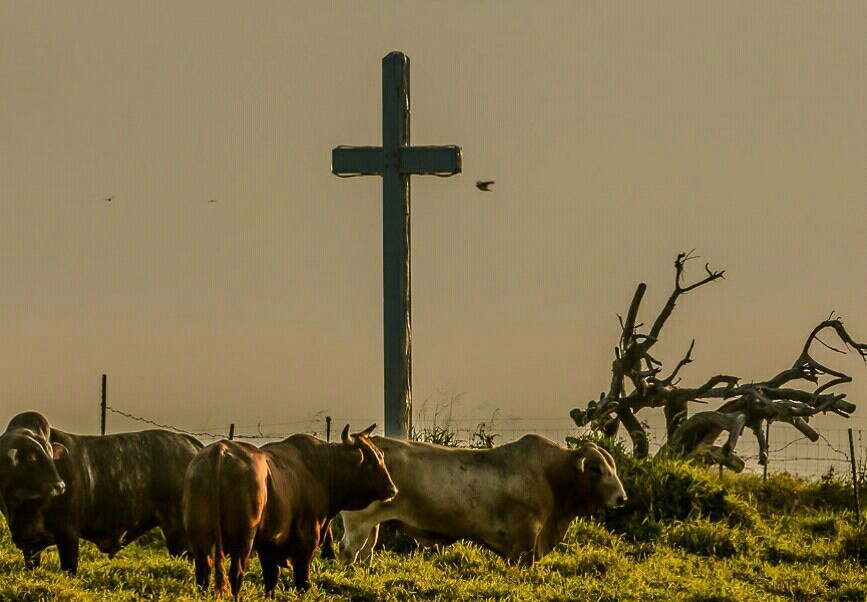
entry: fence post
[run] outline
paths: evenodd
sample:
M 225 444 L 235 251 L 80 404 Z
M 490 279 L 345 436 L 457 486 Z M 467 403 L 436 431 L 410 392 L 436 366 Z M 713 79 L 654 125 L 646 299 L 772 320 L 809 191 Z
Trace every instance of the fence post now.
M 100 429 L 101 435 L 105 435 L 106 431 L 106 423 L 107 401 L 107 375 L 102 373 L 101 384 L 101 425 Z
M 860 523 L 860 508 L 857 473 L 852 428 L 848 428 L 848 436 L 850 452 L 850 456 L 852 473 L 854 498 L 856 518 L 856 523 Z
M 231 422 L 229 429 L 228 438 L 229 440 L 233 440 L 234 438 L 235 424 Z
M 330 416 L 326 416 L 325 421 L 326 419 L 326 441 L 330 443 L 331 429 L 331 424 L 332 420 Z
M 770 421 L 766 421 L 765 438 L 765 442 L 767 450 L 766 461 L 763 467 L 763 483 L 767 481 L 770 448 L 769 443 L 769 437 Z

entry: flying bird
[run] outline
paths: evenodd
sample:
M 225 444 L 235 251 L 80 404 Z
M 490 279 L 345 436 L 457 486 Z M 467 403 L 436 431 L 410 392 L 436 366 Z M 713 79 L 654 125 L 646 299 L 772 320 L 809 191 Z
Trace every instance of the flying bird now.
M 494 181 L 476 181 L 476 187 L 480 190 L 486 192 L 491 191 L 490 186 L 496 182 Z
M 107 202 L 110 202 L 116 197 L 112 196 L 110 197 L 104 198 L 103 200 Z
M 207 202 L 210 203 L 215 203 L 218 201 L 215 199 L 211 199 Z

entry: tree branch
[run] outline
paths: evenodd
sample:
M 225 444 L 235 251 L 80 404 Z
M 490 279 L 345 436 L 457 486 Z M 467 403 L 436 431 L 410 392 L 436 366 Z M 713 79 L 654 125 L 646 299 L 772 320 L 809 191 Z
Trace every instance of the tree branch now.
M 663 408 L 668 432 L 666 447 L 677 449 L 688 457 L 695 453 L 706 459 L 712 457 L 735 468 L 744 463 L 733 453 L 745 424 L 753 431 L 759 444 L 761 463 L 767 462 L 767 444 L 762 425 L 775 421 L 788 423 L 813 441 L 820 435 L 808 425 L 809 418 L 818 413 L 832 412 L 848 418 L 857 407 L 845 400 L 846 394 L 830 392 L 834 387 L 853 381 L 850 376 L 822 364 L 810 354 L 815 341 L 834 352 L 842 353 L 851 348 L 867 363 L 867 344 L 856 341 L 845 328 L 841 319 L 832 314 L 812 330 L 792 367 L 767 380 L 740 384 L 739 377 L 718 373 L 696 388 L 680 387 L 683 367 L 693 362 L 694 338 L 685 355 L 666 378 L 661 378 L 662 363 L 650 353 L 681 295 L 724 277 L 724 270 L 714 271 L 705 263 L 706 276 L 690 284 L 684 284 L 686 263 L 698 258 L 693 251 L 678 254 L 675 263 L 675 287 L 647 333 L 639 332 L 638 313 L 647 287 L 641 282 L 636 289 L 625 317 L 618 316 L 621 332 L 612 366 L 612 377 L 608 392 L 587 404 L 586 410 L 574 409 L 570 414 L 578 426 L 589 425 L 613 437 L 622 422 L 632 440 L 635 456 L 642 457 L 648 453 L 647 433 L 635 414 L 645 408 Z M 705 403 L 715 399 L 726 400 L 717 410 L 704 411 L 688 417 L 689 403 Z M 842 350 L 818 337 L 826 330 L 832 330 L 843 344 Z M 815 385 L 810 391 L 788 385 L 797 381 L 806 381 Z M 714 442 L 725 431 L 729 432 L 727 443 L 720 448 Z M 632 390 L 626 391 L 627 382 L 632 384 Z

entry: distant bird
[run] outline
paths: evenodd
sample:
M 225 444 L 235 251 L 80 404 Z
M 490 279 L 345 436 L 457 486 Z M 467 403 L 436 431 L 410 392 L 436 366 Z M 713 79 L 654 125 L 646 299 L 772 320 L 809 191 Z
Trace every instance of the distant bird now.
M 217 201 L 216 199 L 212 199 L 207 202 L 209 203 L 216 203 Z
M 110 202 L 116 197 L 112 196 L 110 197 L 104 198 L 103 200 L 107 202 Z
M 480 190 L 486 192 L 491 192 L 490 186 L 496 182 L 494 181 L 476 181 L 476 187 Z

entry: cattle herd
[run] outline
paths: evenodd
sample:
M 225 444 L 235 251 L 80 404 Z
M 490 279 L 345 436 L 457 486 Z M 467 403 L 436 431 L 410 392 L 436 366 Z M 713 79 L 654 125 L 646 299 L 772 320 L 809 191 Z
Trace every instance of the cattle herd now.
M 170 555 L 189 555 L 194 562 L 196 584 L 206 592 L 213 567 L 217 594 L 230 590 L 236 601 L 253 551 L 260 557 L 266 594 L 273 595 L 281 568 L 291 564 L 295 586 L 303 591 L 310 586 L 310 563 L 319 548 L 325 557 L 333 556 L 330 522 L 340 512 L 345 526 L 339 554 L 347 563 L 370 559 L 381 523 L 387 522 L 424 545 L 471 540 L 515 564 L 531 565 L 561 542 L 573 518 L 624 504 L 626 496 L 610 453 L 590 443 L 569 450 L 534 434 L 490 450 L 463 449 L 371 436 L 374 426 L 354 434 L 344 427 L 340 443 L 328 443 L 304 433 L 258 447 L 243 442 L 224 440 L 205 446 L 191 436 L 158 429 L 102 436 L 73 435 L 52 428 L 41 414 L 29 411 L 15 416 L 0 437 L 0 508 L 27 569 L 39 567 L 41 551 L 56 544 L 62 570 L 77 573 L 80 538 L 89 541 L 111 557 L 148 530 L 160 527 Z M 231 557 L 227 576 L 224 567 L 224 556 Z

